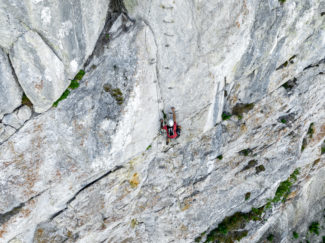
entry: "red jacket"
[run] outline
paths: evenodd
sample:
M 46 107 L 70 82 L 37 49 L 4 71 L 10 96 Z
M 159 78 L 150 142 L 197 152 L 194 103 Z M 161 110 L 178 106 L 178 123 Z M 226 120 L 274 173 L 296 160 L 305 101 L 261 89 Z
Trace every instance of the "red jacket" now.
M 173 135 L 170 135 L 168 129 L 169 131 L 169 127 L 166 126 L 168 125 L 163 126 L 163 129 L 167 131 L 167 137 L 172 139 L 177 137 L 177 133 L 176 131 L 177 127 L 177 123 L 175 121 L 172 129 L 173 133 Z

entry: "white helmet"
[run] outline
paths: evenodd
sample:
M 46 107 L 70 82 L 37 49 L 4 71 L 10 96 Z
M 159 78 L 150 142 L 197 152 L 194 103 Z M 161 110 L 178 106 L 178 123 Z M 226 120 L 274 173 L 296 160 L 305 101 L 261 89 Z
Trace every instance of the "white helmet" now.
M 171 119 L 169 120 L 168 121 L 168 125 L 169 127 L 173 127 L 174 123 L 175 122 Z

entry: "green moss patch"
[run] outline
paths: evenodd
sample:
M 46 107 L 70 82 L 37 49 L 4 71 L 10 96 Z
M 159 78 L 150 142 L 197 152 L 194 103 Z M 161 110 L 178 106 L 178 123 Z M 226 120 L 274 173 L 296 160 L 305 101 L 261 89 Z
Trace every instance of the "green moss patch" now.
M 311 139 L 314 133 L 314 123 L 311 123 L 308 129 L 307 135 L 308 134 Z
M 80 70 L 74 78 L 75 79 L 71 80 L 70 86 L 67 88 L 73 89 L 71 90 L 78 88 L 79 86 L 79 81 L 82 80 L 83 76 L 85 75 L 85 71 L 84 70 Z
M 53 107 L 57 107 L 59 102 L 67 98 L 70 93 L 71 92 L 67 89 L 68 90 L 65 90 L 63 94 L 61 96 L 57 101 L 53 103 Z
M 319 222 L 312 222 L 309 227 L 309 229 L 308 227 L 310 233 L 315 233 L 313 234 L 319 235 Z
M 306 149 L 307 144 L 307 140 L 305 137 L 302 142 L 301 151 L 304 151 L 305 147 Z
M 254 104 L 253 103 L 245 104 L 239 103 L 234 106 L 232 110 L 232 114 L 235 115 L 240 119 L 242 119 L 243 115 L 243 114 L 248 112 L 254 108 Z
M 257 221 L 261 220 L 261 216 L 265 207 L 261 207 L 259 208 L 252 208 L 251 212 L 246 213 L 238 212 L 231 216 L 227 217 L 219 224 L 217 228 L 214 229 L 208 234 L 205 242 L 234 242 L 235 240 L 239 240 L 248 235 L 248 231 L 244 229 L 247 223 L 252 220 Z
M 76 80 L 72 80 L 68 88 L 73 89 L 71 90 L 78 88 L 79 86 L 79 82 Z
M 206 233 L 206 231 L 202 233 L 201 234 L 201 235 L 195 238 L 195 242 L 201 242 L 202 239 Z
M 293 237 L 294 239 L 298 239 L 299 238 L 299 234 L 298 233 L 294 231 L 293 233 Z
M 84 70 L 80 70 L 74 78 L 74 80 L 80 81 L 80 79 L 81 81 L 84 75 L 85 75 L 85 71 Z
M 271 201 L 275 203 L 281 201 L 281 199 L 283 203 L 287 198 L 290 193 L 293 183 L 296 182 L 297 178 L 297 175 L 299 175 L 299 169 L 296 169 L 290 176 L 288 179 L 280 183 L 280 184 L 277 189 L 274 197 Z
M 241 171 L 244 171 L 249 169 L 252 168 L 257 165 L 257 160 L 250 160 L 248 163 Z
M 25 105 L 30 107 L 31 109 L 33 106 L 33 104 L 32 103 L 26 95 L 27 94 L 23 93 L 22 100 L 22 105 Z
M 286 181 L 281 182 L 277 190 L 273 199 L 269 199 L 267 203 L 259 208 L 252 208 L 250 212 L 246 213 L 241 212 L 237 212 L 231 216 L 224 218 L 222 222 L 218 224 L 217 228 L 210 231 L 206 238 L 205 242 L 229 242 L 231 243 L 244 237 L 247 236 L 248 232 L 245 228 L 249 221 L 258 221 L 262 220 L 262 216 L 263 212 L 272 207 L 272 203 L 279 202 L 282 198 L 282 202 L 284 202 L 290 192 L 292 184 L 297 180 L 297 175 L 299 175 L 299 169 L 297 168 L 289 177 Z M 195 241 L 200 243 L 204 235 L 200 235 L 202 236 L 197 237 Z M 273 241 L 274 237 L 271 233 L 266 240 Z M 250 192 L 245 194 L 245 200 L 248 200 L 250 197 Z M 312 231 L 317 226 L 313 226 Z
M 110 93 L 110 94 L 116 101 L 119 105 L 122 105 L 124 101 L 123 95 L 120 89 L 118 88 L 114 88 L 109 84 L 105 84 L 103 87 L 104 91 Z
M 70 91 L 75 89 L 79 87 L 79 82 L 83 77 L 85 75 L 85 71 L 84 70 L 80 70 L 71 82 L 67 89 L 66 89 L 58 100 L 53 103 L 53 107 L 57 107 L 60 101 L 61 101 L 67 98 L 70 93 Z
M 226 120 L 230 119 L 232 115 L 231 114 L 227 112 L 223 112 L 222 115 L 222 120 Z
M 248 191 L 245 195 L 245 201 L 249 199 L 251 195 L 250 191 L 249 193 Z
M 269 242 L 273 242 L 274 238 L 274 235 L 273 234 L 269 234 L 267 237 L 267 239 Z
M 252 149 L 248 148 L 240 151 L 239 150 L 239 154 L 245 156 L 251 155 L 253 151 Z
M 257 174 L 261 173 L 261 172 L 265 171 L 265 167 L 262 165 L 258 165 L 260 166 L 255 167 L 256 173 Z
M 293 80 L 289 80 L 282 85 L 282 87 L 284 87 L 287 91 L 291 91 L 297 84 L 296 81 L 297 83 L 297 79 L 295 78 L 291 79 Z
M 293 64 L 294 62 L 295 57 L 296 59 L 296 55 L 293 55 L 293 56 L 289 58 L 290 59 L 286 61 L 277 68 L 275 69 L 278 70 L 279 70 L 286 67 L 290 64 Z M 279 0 L 279 1 L 282 5 L 286 0 Z
M 287 122 L 288 121 L 284 118 L 281 118 L 280 121 L 281 123 L 286 124 Z

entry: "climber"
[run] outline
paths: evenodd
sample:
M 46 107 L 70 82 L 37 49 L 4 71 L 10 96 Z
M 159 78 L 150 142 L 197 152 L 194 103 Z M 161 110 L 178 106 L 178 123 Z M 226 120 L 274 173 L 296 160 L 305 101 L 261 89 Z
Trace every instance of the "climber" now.
M 174 139 L 179 137 L 181 132 L 181 126 L 177 125 L 176 118 L 175 109 L 176 108 L 172 107 L 171 108 L 173 115 L 173 119 L 169 119 L 166 126 L 163 125 L 164 121 L 163 119 L 160 119 L 161 125 L 161 129 L 163 129 L 167 131 L 167 140 L 166 142 L 167 146 L 170 140 L 170 139 Z

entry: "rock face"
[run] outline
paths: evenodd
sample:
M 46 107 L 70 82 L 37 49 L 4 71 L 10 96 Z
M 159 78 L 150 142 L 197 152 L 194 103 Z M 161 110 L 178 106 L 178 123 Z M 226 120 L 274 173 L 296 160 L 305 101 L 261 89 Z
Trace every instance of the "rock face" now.
M 33 103 L 35 111 L 39 113 L 43 112 L 49 109 L 55 101 L 59 98 L 70 82 L 66 77 L 64 71 L 64 65 L 51 49 L 46 44 L 38 34 L 32 31 L 28 31 L 22 36 L 18 40 L 10 52 L 10 56 L 14 68 L 20 83 L 25 93 Z
M 30 118 L 32 114 L 31 109 L 27 106 L 23 106 L 20 108 L 15 112 L 7 115 L 2 119 L 2 123 L 9 126 L 16 128 L 14 129 L 19 129 L 24 123 L 26 121 Z
M 13 75 L 13 70 L 11 69 L 9 61 L 7 56 L 0 48 L 0 95 L 1 93 L 0 100 L 0 119 L 2 119 L 3 115 L 11 112 L 21 104 L 22 91 L 18 84 Z
M 0 1 L 0 31 L 1 35 L 0 46 L 10 53 L 14 67 L 20 83 L 28 97 L 34 105 L 35 111 L 39 113 L 46 111 L 61 95 L 68 86 L 70 81 L 83 65 L 94 49 L 96 43 L 105 23 L 109 1 L 103 0 L 96 0 L 89 4 L 89 1 L 83 0 L 70 2 L 66 1 L 61 2 L 55 1 L 32 0 L 24 1 L 5 1 Z
M 322 1 L 237 1 L 186 1 L 131 0 L 121 1 L 96 1 L 90 7 L 83 0 L 74 5 L 69 2 L 33 1 L 1 3 L 10 14 L 8 18 L 23 20 L 29 28 L 12 44 L 7 44 L 21 32 L 6 29 L 7 35 L 0 41 L 5 49 L 12 45 L 9 51 L 14 69 L 24 90 L 33 103 L 35 111 L 46 111 L 54 99 L 50 94 L 58 94 L 67 88 L 69 75 L 73 73 L 70 62 L 76 59 L 78 69 L 85 64 L 85 76 L 74 83 L 66 99 L 60 102 L 57 107 L 36 116 L 26 105 L 3 117 L 0 126 L 0 239 L 4 242 L 172 242 L 268 242 L 292 242 L 296 238 L 320 243 L 324 224 L 321 218 L 325 207 L 325 148 L 325 115 L 324 48 L 325 6 Z M 182 127 L 182 135 L 167 146 L 165 134 L 159 134 L 159 118 L 171 116 L 170 106 L 176 106 L 177 121 Z M 67 36 L 74 32 L 75 40 L 52 34 L 54 23 L 61 27 L 70 10 Z M 87 33 L 89 45 L 82 46 L 77 28 Z M 28 83 L 43 79 L 45 88 L 39 91 Z M 105 27 L 100 16 L 93 16 L 92 9 L 105 13 L 108 8 Z
M 30 0 L 24 1 L 14 0 L 12 1 L 1 1 L 1 9 L 7 13 L 6 17 L 8 18 L 11 24 L 8 29 L 3 27 L 5 33 L 8 32 L 7 36 L 18 36 L 22 29 L 29 30 L 33 30 L 39 33 L 47 42 L 64 64 L 69 77 L 72 78 L 73 76 L 83 64 L 94 48 L 99 35 L 104 25 L 108 8 L 109 1 L 101 0 L 95 0 L 90 4 L 87 0 L 69 1 L 60 2 L 52 0 L 48 1 L 38 0 Z M 11 46 L 14 41 L 9 44 L 7 39 L 17 39 L 13 37 L 2 39 L 4 47 Z

